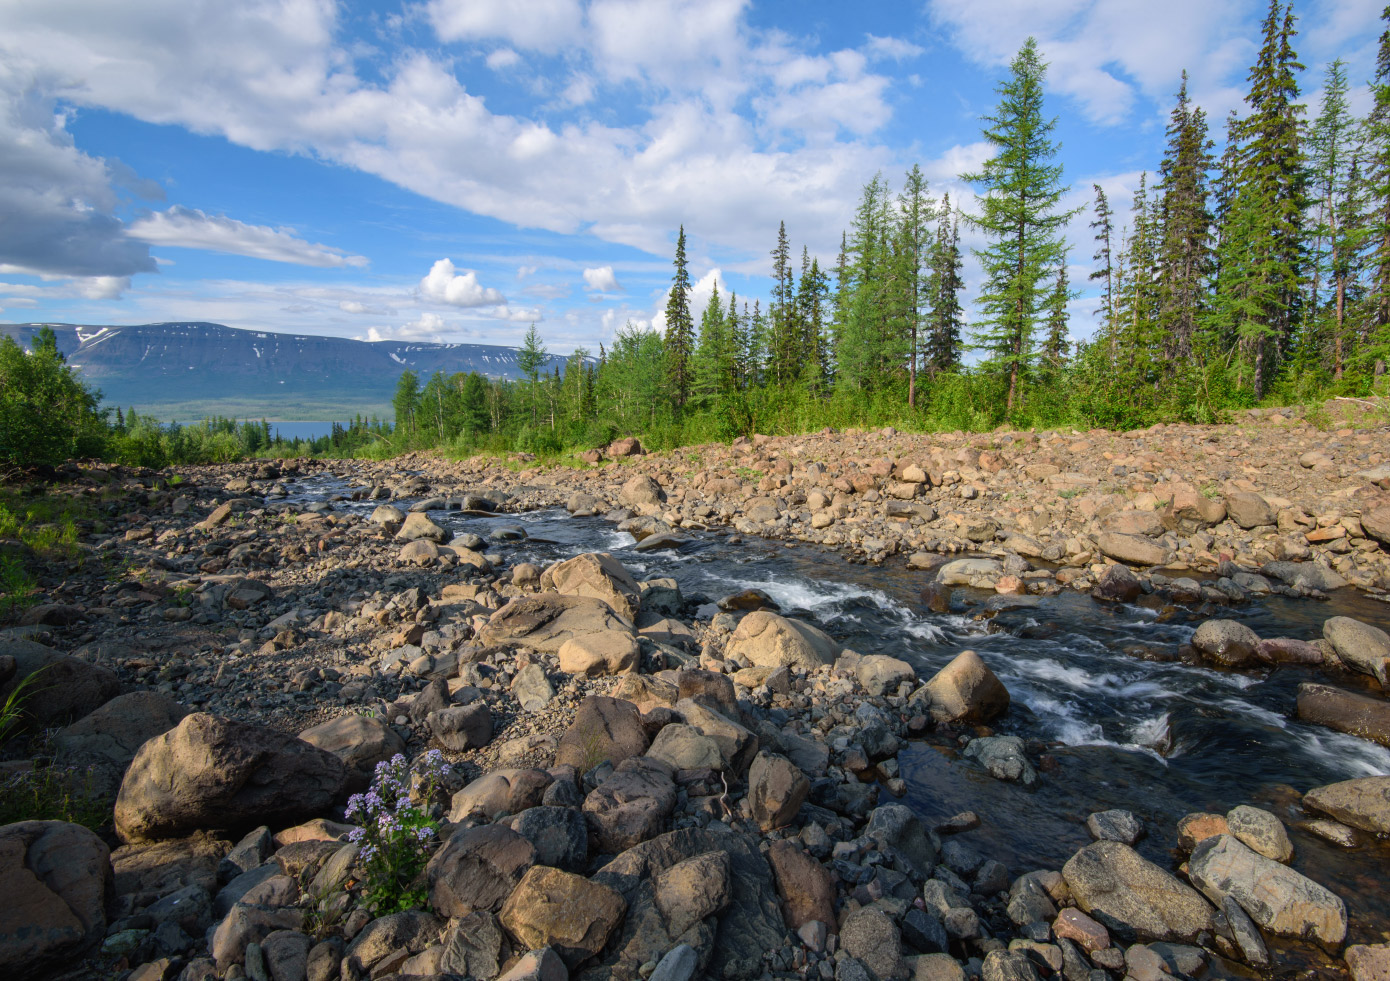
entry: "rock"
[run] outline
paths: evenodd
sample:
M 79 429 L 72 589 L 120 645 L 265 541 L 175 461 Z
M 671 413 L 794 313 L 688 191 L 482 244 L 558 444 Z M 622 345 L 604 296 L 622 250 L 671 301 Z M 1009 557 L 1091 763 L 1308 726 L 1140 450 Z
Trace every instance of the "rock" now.
M 1311 589 L 1328 592 L 1347 585 L 1347 580 L 1332 570 L 1315 562 L 1269 562 L 1260 568 L 1264 575 L 1301 589 Z
M 1267 664 L 1298 664 L 1315 665 L 1324 663 L 1325 659 L 1322 649 L 1318 645 L 1291 638 L 1266 638 L 1261 640 L 1256 652 L 1257 660 Z
M 652 676 L 633 674 L 625 674 L 612 691 L 612 697 L 628 701 L 634 704 L 641 713 L 646 713 L 657 707 L 673 708 L 680 696 L 678 687 L 671 683 Z
M 739 707 L 734 683 L 729 676 L 711 671 L 696 669 L 685 669 L 676 673 L 678 700 L 692 699 L 732 720 L 739 717 Z M 766 677 L 771 676 L 771 669 L 750 669 L 759 672 Z
M 552 781 L 550 775 L 543 770 L 518 770 L 505 768 L 486 773 L 456 793 L 450 803 L 449 821 L 456 824 L 474 817 L 492 822 L 508 814 L 514 814 L 540 803 Z
M 1245 492 L 1236 492 L 1225 495 L 1226 508 L 1228 517 L 1243 529 L 1248 529 L 1275 524 L 1276 516 L 1273 509 L 1265 499 L 1258 494 Z
M 905 661 L 896 658 L 880 655 L 867 655 L 860 658 L 856 673 L 859 683 L 870 695 L 877 696 L 896 693 L 898 686 L 904 682 L 916 682 L 916 673 L 912 666 Z
M 753 818 L 764 833 L 787 825 L 794 819 L 810 790 L 809 780 L 796 766 L 784 757 L 762 752 L 756 756 L 748 773 L 748 796 Z
M 713 739 L 718 746 L 726 767 L 735 775 L 741 775 L 747 771 L 759 749 L 759 738 L 739 723 L 702 703 L 690 698 L 681 698 L 674 710 L 686 723 L 705 735 Z
M 491 911 L 478 910 L 453 920 L 441 939 L 442 949 L 436 966 L 439 972 L 459 976 L 491 979 L 498 975 L 507 949 L 504 935 L 495 915 Z
M 975 580 L 982 579 L 992 580 L 1003 574 L 1003 565 L 998 560 L 979 558 L 965 558 L 945 562 L 937 571 L 937 582 L 944 586 L 959 585 L 971 585 Z
M 1133 565 L 1145 567 L 1164 566 L 1172 560 L 1172 553 L 1162 545 L 1146 537 L 1108 532 L 1102 532 L 1095 536 L 1096 547 L 1107 557 Z
M 176 728 L 143 744 L 123 778 L 114 809 L 115 829 L 124 842 L 174 837 L 199 828 L 217 827 L 240 831 L 265 823 L 289 824 L 328 809 L 343 794 L 349 773 L 338 757 L 278 731 L 203 713 L 188 715 Z
M 1236 901 L 1229 895 L 1221 900 L 1221 910 L 1244 960 L 1253 967 L 1264 968 L 1269 966 L 1268 952 L 1258 928 Z
M 1323 624 L 1323 636 L 1332 646 L 1340 660 L 1351 670 L 1374 676 L 1383 687 L 1390 687 L 1390 635 L 1379 628 L 1351 618 L 1341 616 L 1329 618 Z
M 900 862 L 919 876 L 929 875 L 937 859 L 936 848 L 929 830 L 911 809 L 901 804 L 886 804 L 873 809 L 863 834 L 876 842 L 880 850 L 895 855 Z
M 681 861 L 659 873 L 655 879 L 653 899 L 666 924 L 666 932 L 673 937 L 681 936 L 702 920 L 723 910 L 729 903 L 731 892 L 731 861 L 727 852 L 715 850 Z
M 419 539 L 405 544 L 397 554 L 397 563 L 404 565 L 432 566 L 438 559 L 441 553 L 439 547 L 434 542 L 427 539 Z
M 305 981 L 307 976 L 308 956 L 312 941 L 305 934 L 290 930 L 272 931 L 261 943 L 262 953 L 271 981 Z
M 511 828 L 529 841 L 535 849 L 537 864 L 578 872 L 583 872 L 588 856 L 588 827 L 581 811 L 569 807 L 537 806 L 523 810 L 510 820 Z
M 975 651 L 967 650 L 958 655 L 911 696 L 912 701 L 927 700 L 930 717 L 940 723 L 980 723 L 987 722 L 1007 712 L 1010 702 L 1008 691 Z
M 1225 816 L 1211 813 L 1198 812 L 1189 814 L 1180 819 L 1177 828 L 1179 850 L 1184 853 L 1189 853 L 1201 840 L 1230 832 Z
M 527 872 L 499 913 L 499 919 L 507 932 L 526 948 L 551 947 L 569 967 L 574 968 L 598 953 L 621 922 L 627 907 L 623 897 L 610 887 L 558 869 L 536 866 Z
M 621 504 L 631 507 L 656 506 L 665 501 L 665 495 L 659 484 L 649 476 L 638 474 L 628 479 L 619 492 L 619 500 Z
M 663 726 L 645 755 L 663 761 L 674 770 L 696 770 L 701 769 L 722 770 L 726 764 L 717 742 L 692 726 L 677 723 Z
M 224 976 L 230 965 L 243 963 L 249 945 L 257 944 L 276 930 L 299 930 L 303 922 L 303 911 L 296 908 L 284 908 L 252 902 L 236 903 L 215 929 L 209 943 L 209 952 Z
M 1026 758 L 1022 738 L 1015 736 L 994 736 L 974 739 L 966 747 L 963 755 L 978 760 L 995 779 L 1017 782 L 1029 788 L 1035 787 L 1039 781 L 1038 775 Z
M 1133 602 L 1142 594 L 1142 586 L 1139 579 L 1125 564 L 1113 564 L 1108 566 L 1098 582 L 1091 592 L 1093 598 L 1101 600 L 1126 603 Z
M 1145 939 L 1192 941 L 1204 933 L 1214 931 L 1216 910 L 1193 889 L 1166 871 L 1139 856 L 1132 848 L 1119 842 L 1098 841 L 1080 850 L 1064 865 L 1062 872 L 1067 886 L 1078 907 L 1121 936 Z
M 389 526 L 399 526 L 405 519 L 405 512 L 391 505 L 379 505 L 371 513 L 368 519 L 369 523 L 385 528 Z
M 493 733 L 493 722 L 491 712 L 485 702 L 476 702 L 465 705 L 453 706 L 429 713 L 426 722 L 433 736 L 433 742 L 444 749 L 457 752 L 485 746 L 491 741 Z
M 561 958 L 549 946 L 537 950 L 529 951 L 521 956 L 508 971 L 498 977 L 496 981 L 569 981 L 569 972 Z M 657 977 L 654 971 L 652 978 Z
M 1216 619 L 1203 622 L 1198 628 L 1192 640 L 1192 645 L 1209 660 L 1226 667 L 1241 667 L 1256 659 L 1256 651 L 1260 642 L 1258 635 L 1245 625 L 1233 620 Z
M 0 974 L 12 978 L 33 977 L 54 967 L 73 967 L 107 935 L 106 911 L 114 898 L 113 877 L 108 848 L 97 835 L 83 826 L 56 821 L 25 821 L 0 827 L 0 889 L 7 900 L 0 908 Z
M 1379 835 L 1390 834 L 1390 776 L 1372 776 L 1338 782 L 1308 791 L 1303 798 L 1303 807 L 1328 815 L 1346 825 Z
M 1360 517 L 1360 524 L 1366 536 L 1380 543 L 1383 547 L 1390 548 L 1390 505 L 1385 505 L 1362 513 Z
M 89 714 L 56 733 L 53 738 L 54 746 L 63 753 L 121 764 L 127 764 L 145 742 L 172 729 L 188 714 L 185 708 L 166 696 L 154 692 L 140 691 L 116 696 Z
M 842 648 L 826 634 L 813 626 L 761 610 L 747 614 L 739 623 L 726 646 L 725 657 L 740 657 L 755 665 L 775 667 L 784 666 L 812 670 L 823 665 L 832 665 Z
M 827 870 L 793 840 L 785 839 L 773 842 L 766 856 L 773 870 L 787 928 L 798 930 L 809 921 L 819 921 L 829 926 L 836 922 L 834 905 L 835 886 Z
M 640 648 L 637 640 L 630 632 L 613 630 L 576 636 L 565 642 L 558 650 L 560 670 L 567 673 L 595 677 L 636 671 L 640 664 Z
M 442 915 L 450 917 L 466 916 L 476 910 L 497 911 L 536 860 L 536 850 L 526 838 L 500 823 L 458 830 L 431 856 L 427 868 L 431 907 Z
M 644 757 L 634 757 L 623 760 L 608 778 L 584 799 L 583 811 L 592 835 L 594 845 L 599 851 L 614 854 L 624 851 L 663 832 L 676 802 L 676 792 L 671 770 L 665 763 Z
M 1103 520 L 1106 530 L 1122 534 L 1153 538 L 1161 536 L 1166 530 L 1159 515 L 1153 511 L 1131 510 L 1115 511 Z
M 626 620 L 634 620 L 640 608 L 640 587 L 623 565 L 609 553 L 584 553 L 552 565 L 543 572 L 540 578 L 540 588 L 544 590 L 552 589 L 563 595 L 590 597 L 601 600 Z
M 1364 945 L 1357 944 L 1347 947 L 1344 956 L 1352 981 L 1390 981 L 1390 944 Z
M 1110 947 L 1110 937 L 1105 927 L 1087 914 L 1075 908 L 1061 910 L 1053 923 L 1053 931 L 1056 937 L 1073 941 L 1088 953 Z
M 986 956 L 981 969 L 981 981 L 1039 981 L 1039 975 L 1028 955 L 1024 950 L 1000 950 L 996 949 L 989 952 Z M 1136 977 L 1135 981 L 1142 981 Z
M 36 676 L 25 690 L 25 700 L 22 705 L 23 717 L 31 725 L 43 728 L 66 724 L 90 714 L 120 693 L 120 680 L 111 670 L 59 652 L 35 642 L 18 639 L 0 640 L 0 658 L 14 658 L 10 678 L 0 683 L 0 705 L 27 677 Z
M 1320 942 L 1329 946 L 1340 945 L 1346 934 L 1347 916 L 1343 901 L 1325 888 L 1286 866 L 1255 852 L 1233 836 L 1222 835 L 1202 841 L 1194 850 L 1188 864 L 1188 875 L 1209 899 L 1218 903 L 1230 896 L 1262 929 L 1276 934 Z
M 347 948 L 342 963 L 341 974 L 343 981 L 364 981 L 368 977 L 385 975 L 391 972 L 389 966 L 393 961 L 402 962 L 411 954 L 418 953 L 437 942 L 441 926 L 440 921 L 430 914 L 422 911 L 410 911 L 388 915 L 371 921 L 353 939 Z
M 647 981 L 691 981 L 697 972 L 699 960 L 697 952 L 688 944 L 682 943 L 673 948 L 664 955 Z
M 561 738 L 556 751 L 555 762 L 556 766 L 572 766 L 582 774 L 605 761 L 616 765 L 632 756 L 639 756 L 647 750 L 648 739 L 636 707 L 631 702 L 604 696 L 588 696 L 580 704 L 569 727 Z
M 914 907 L 905 914 L 901 923 L 902 937 L 909 947 L 919 952 L 928 954 L 948 951 L 950 940 L 941 921 L 935 913 Z
M 750 588 L 726 595 L 717 600 L 716 604 L 720 610 L 728 612 L 767 610 L 775 612 L 781 608 L 763 589 Z
M 1132 813 L 1125 810 L 1113 809 L 1091 814 L 1087 820 L 1087 827 L 1093 838 L 1100 840 L 1118 841 L 1131 846 L 1144 835 L 1144 828 L 1141 821 Z
M 1374 741 L 1384 746 L 1390 746 L 1390 704 L 1385 700 L 1316 683 L 1304 683 L 1299 686 L 1297 701 L 1297 715 L 1300 720 Z
M 550 705 L 555 696 L 555 691 L 546 674 L 544 667 L 536 663 L 531 663 L 519 670 L 509 688 L 524 712 L 540 712 Z
M 907 966 L 902 957 L 899 931 L 892 919 L 879 908 L 872 906 L 865 906 L 850 912 L 840 925 L 840 943 L 847 954 L 859 960 L 881 981 L 907 978 Z
M 548 653 L 555 653 L 572 637 L 612 630 L 633 633 L 632 624 L 620 618 L 606 602 L 594 598 L 553 594 L 543 594 L 513 599 L 494 614 L 478 634 L 478 643 L 489 646 L 526 646 Z
M 427 540 L 439 545 L 447 543 L 452 537 L 451 533 L 434 522 L 423 511 L 406 514 L 399 529 L 394 536 L 395 540 L 402 542 L 411 542 L 421 539 Z
M 397 733 L 381 719 L 353 713 L 348 713 L 299 733 L 299 738 L 309 744 L 337 756 L 349 770 L 351 783 L 359 790 L 370 783 L 376 765 L 406 751 L 405 743 Z
M 913 968 L 912 981 L 966 981 L 966 975 L 959 962 L 948 953 L 929 953 L 909 960 Z

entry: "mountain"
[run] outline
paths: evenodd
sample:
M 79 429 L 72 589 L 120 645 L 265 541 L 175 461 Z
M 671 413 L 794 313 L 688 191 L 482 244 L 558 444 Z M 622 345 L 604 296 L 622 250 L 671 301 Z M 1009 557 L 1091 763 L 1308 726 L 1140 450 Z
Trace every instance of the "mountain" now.
M 28 348 L 38 330 L 47 325 L 55 332 L 59 349 L 88 383 L 101 390 L 105 405 L 135 406 L 143 413 L 186 421 L 212 414 L 288 419 L 341 418 L 356 413 L 387 412 L 400 374 L 408 368 L 424 383 L 432 373 L 477 372 L 492 378 L 521 378 L 517 348 L 489 345 L 383 341 L 368 342 L 335 337 L 254 331 L 201 321 L 136 325 L 0 324 L 0 332 Z M 565 358 L 552 356 L 543 370 L 563 369 Z

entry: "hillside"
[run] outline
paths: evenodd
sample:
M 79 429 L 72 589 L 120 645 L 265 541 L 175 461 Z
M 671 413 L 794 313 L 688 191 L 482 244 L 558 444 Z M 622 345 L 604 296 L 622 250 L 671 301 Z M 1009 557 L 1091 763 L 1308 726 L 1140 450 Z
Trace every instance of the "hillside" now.
M 53 328 L 59 348 L 90 384 L 100 389 L 106 405 L 133 406 L 163 418 L 194 419 L 211 413 L 284 419 L 344 418 L 355 413 L 387 413 L 400 372 L 409 367 L 424 380 L 436 371 L 448 373 L 476 371 L 489 377 L 520 378 L 516 348 L 491 345 L 384 341 L 368 342 L 335 337 L 246 330 L 203 321 L 136 325 L 0 324 L 0 331 L 27 347 L 41 326 Z M 546 370 L 563 365 L 563 358 L 553 357 Z

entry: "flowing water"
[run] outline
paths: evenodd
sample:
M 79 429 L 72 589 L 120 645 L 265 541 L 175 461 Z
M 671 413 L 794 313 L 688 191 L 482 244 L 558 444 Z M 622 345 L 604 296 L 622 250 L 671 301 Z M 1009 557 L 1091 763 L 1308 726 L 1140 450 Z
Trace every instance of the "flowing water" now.
M 899 757 L 910 807 L 936 822 L 968 808 L 982 815 L 984 826 L 966 837 L 974 848 L 1018 871 L 1058 867 L 1090 839 L 1083 822 L 1090 812 L 1118 806 L 1136 813 L 1151 832 L 1138 849 L 1163 866 L 1170 864 L 1177 820 L 1195 810 L 1220 812 L 1245 802 L 1267 807 L 1291 826 L 1297 819 L 1297 795 L 1313 787 L 1346 778 L 1390 773 L 1390 751 L 1368 741 L 1297 722 L 1293 713 L 1298 684 L 1319 676 L 1305 667 L 1243 673 L 1215 671 L 1170 659 L 1210 615 L 1241 619 L 1263 637 L 1317 638 L 1324 618 L 1345 614 L 1390 628 L 1390 607 L 1344 589 L 1328 603 L 1272 597 L 1243 606 L 1202 611 L 1100 603 L 1067 590 L 1053 597 L 1006 597 L 958 589 L 952 613 L 931 613 L 918 596 L 931 575 L 898 565 L 858 565 L 822 548 L 752 538 L 732 543 L 724 533 L 696 533 L 679 551 L 635 552 L 635 539 L 601 518 L 575 518 L 558 508 L 527 513 L 480 517 L 433 511 L 431 517 L 452 529 L 486 536 L 504 526 L 525 528 L 529 539 L 497 546 L 512 561 L 542 565 L 585 551 L 611 551 L 638 579 L 671 576 L 687 597 L 713 598 L 754 587 L 773 597 L 785 614 L 809 620 L 860 654 L 886 654 L 908 660 L 924 679 L 966 647 L 978 651 L 1009 689 L 1014 706 L 996 730 L 1042 742 L 1050 760 L 1037 791 L 994 780 L 939 739 L 914 741 Z M 1390 907 L 1378 874 L 1389 853 L 1380 846 L 1347 853 L 1293 829 L 1296 867 L 1343 895 L 1353 916 L 1353 940 L 1390 931 Z M 320 500 L 341 483 L 303 481 L 300 493 Z

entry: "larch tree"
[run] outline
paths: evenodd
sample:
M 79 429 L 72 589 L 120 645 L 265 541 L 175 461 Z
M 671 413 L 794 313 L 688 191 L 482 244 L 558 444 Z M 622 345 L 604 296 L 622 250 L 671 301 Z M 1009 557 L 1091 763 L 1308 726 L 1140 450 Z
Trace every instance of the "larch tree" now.
M 984 190 L 977 194 L 979 214 L 966 216 L 966 221 L 986 234 L 990 244 L 975 252 L 987 277 L 978 302 L 982 315 L 974 347 L 988 353 L 984 368 L 1007 378 L 1006 414 L 1012 412 L 1020 396 L 1020 385 L 1036 357 L 1035 335 L 1048 293 L 1040 284 L 1049 273 L 1065 262 L 1067 252 L 1062 232 L 1074 212 L 1060 209 L 1060 200 L 1069 188 L 1062 184 L 1062 165 L 1053 162 L 1061 147 L 1053 138 L 1057 120 L 1043 118 L 1043 83 L 1047 67 L 1039 55 L 1036 40 L 1030 37 L 1010 65 L 1010 77 L 998 87 L 1000 102 L 982 133 L 995 152 L 979 172 L 961 177 Z

